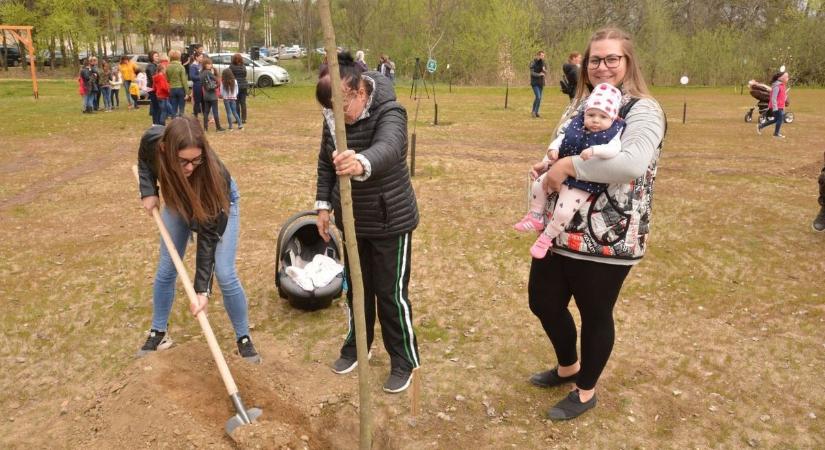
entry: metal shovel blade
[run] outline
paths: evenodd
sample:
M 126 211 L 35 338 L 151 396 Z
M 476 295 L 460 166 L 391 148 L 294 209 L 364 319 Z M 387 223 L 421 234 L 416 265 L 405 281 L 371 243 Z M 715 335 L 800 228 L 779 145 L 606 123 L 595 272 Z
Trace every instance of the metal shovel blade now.
M 261 409 L 255 407 L 245 410 L 246 416 L 248 417 L 248 421 L 239 413 L 230 418 L 226 423 L 225 430 L 230 436 L 237 427 L 248 424 L 255 421 L 262 413 Z

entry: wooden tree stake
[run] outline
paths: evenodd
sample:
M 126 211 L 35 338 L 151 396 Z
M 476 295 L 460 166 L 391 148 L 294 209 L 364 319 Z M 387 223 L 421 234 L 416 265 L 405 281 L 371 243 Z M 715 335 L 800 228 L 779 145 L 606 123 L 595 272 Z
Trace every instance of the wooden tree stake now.
M 348 256 L 348 268 L 352 282 L 354 323 L 357 353 L 359 386 L 360 450 L 370 450 L 372 443 L 372 414 L 370 402 L 369 367 L 364 306 L 364 290 L 355 230 L 351 192 L 351 181 L 349 176 L 338 176 L 344 227 L 345 246 Z M 335 125 L 335 133 L 336 149 L 343 152 L 347 149 L 346 131 L 343 110 L 342 92 L 336 45 L 329 0 L 319 0 L 320 16 L 324 32 L 325 46 L 331 83 L 333 110 Z

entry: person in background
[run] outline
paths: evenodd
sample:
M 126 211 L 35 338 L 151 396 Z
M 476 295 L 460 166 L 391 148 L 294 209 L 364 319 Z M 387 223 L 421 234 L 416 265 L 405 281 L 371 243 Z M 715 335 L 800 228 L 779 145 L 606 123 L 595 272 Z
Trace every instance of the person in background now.
M 365 72 L 369 70 L 369 68 L 366 62 L 365 61 L 365 55 L 364 51 L 360 50 L 357 50 L 355 56 L 355 63 L 361 70 Z
M 139 100 L 141 93 L 141 89 L 138 76 L 140 74 L 144 75 L 143 79 L 145 83 L 145 74 L 142 74 L 140 68 L 135 67 L 135 80 L 130 84 L 128 93 L 134 105 L 132 109 L 136 110 L 139 109 Z
M 780 132 L 781 127 L 784 122 L 784 111 L 787 100 L 787 83 L 790 75 L 786 72 L 778 72 L 771 78 L 771 91 L 768 108 L 772 111 L 772 117 L 768 118 L 764 123 L 757 123 L 757 133 L 761 135 L 762 128 L 775 124 L 775 130 L 773 136 L 777 138 L 786 138 Z
M 547 72 L 547 66 L 544 59 L 545 55 L 544 51 L 539 51 L 530 65 L 530 73 L 531 85 L 534 95 L 534 100 L 531 113 L 532 117 L 536 118 L 540 117 L 539 112 L 542 96 L 543 89 L 545 85 L 545 80 Z
M 824 164 L 818 179 L 819 193 L 818 201 L 821 208 L 814 220 L 812 224 L 813 230 L 817 232 L 825 232 L 825 166 Z M 823 158 L 825 158 L 825 152 L 823 152 Z
M 193 115 L 197 118 L 199 114 L 203 112 L 204 105 L 203 104 L 203 92 L 200 75 L 202 68 L 202 62 L 203 56 L 200 54 L 196 54 L 189 65 L 188 71 L 188 75 L 193 84 L 192 89 Z
M 243 130 L 243 125 L 240 116 L 238 112 L 237 99 L 239 88 L 231 68 L 225 68 L 221 75 L 221 94 L 223 98 L 227 118 L 228 128 L 229 132 L 233 130 L 233 117 L 238 127 L 239 130 Z
M 173 249 L 182 258 L 194 231 L 197 235 L 195 264 L 194 289 L 197 295 L 197 303 L 190 303 L 190 312 L 194 315 L 206 310 L 212 291 L 212 279 L 217 278 L 226 311 L 233 326 L 238 353 L 248 362 L 256 364 L 262 362 L 249 335 L 248 300 L 237 273 L 236 262 L 240 225 L 239 192 L 237 184 L 208 142 L 204 131 L 194 117 L 174 118 L 168 126 L 152 126 L 142 137 L 138 153 L 139 190 L 142 206 L 151 217 L 155 208 L 161 208 L 160 197 L 164 198 L 160 216 L 176 248 L 169 250 L 161 239 L 159 260 L 153 286 L 152 325 L 145 342 L 137 353 L 139 357 L 169 348 L 172 344 L 168 331 L 168 322 L 175 295 L 177 271 L 169 254 Z
M 103 72 L 101 66 L 98 65 L 98 60 L 95 56 L 91 58 L 92 62 L 93 62 L 92 69 L 94 71 L 98 86 L 98 89 L 94 98 L 94 111 L 100 111 L 100 101 L 102 94 L 102 78 Z
M 203 88 L 203 102 L 204 106 L 203 113 L 203 129 L 208 131 L 209 117 L 210 110 L 212 112 L 217 132 L 223 132 L 225 129 L 221 127 L 217 103 L 218 97 L 219 82 L 217 73 L 213 66 L 212 62 L 210 58 L 204 57 L 202 60 L 202 70 L 200 76 L 201 84 Z
M 102 71 L 100 77 L 100 85 L 101 95 L 103 99 L 104 103 L 104 108 L 105 112 L 112 112 L 111 85 L 111 71 L 110 64 L 104 61 L 102 67 Z
M 563 76 L 560 81 L 562 92 L 568 95 L 571 101 L 575 96 L 577 84 L 582 57 L 580 52 L 573 52 L 569 54 L 567 62 L 562 66 Z
M 119 67 L 123 82 L 123 86 L 125 90 L 129 110 L 130 109 L 137 106 L 137 104 L 132 102 L 130 85 L 134 82 L 136 75 L 135 70 L 137 67 L 131 60 L 128 55 L 123 55 L 120 60 Z
M 88 65 L 88 60 L 84 59 L 82 62 L 82 66 L 77 78 L 78 86 L 78 92 L 81 97 L 82 114 L 88 113 L 87 99 L 86 82 L 84 78 L 84 70 L 86 70 Z
M 377 70 L 379 72 L 390 79 L 394 85 L 395 81 L 395 63 L 385 54 L 380 55 L 380 61 Z
M 170 94 L 170 90 L 168 82 L 166 78 L 166 67 L 158 64 L 156 73 L 153 78 L 154 91 L 158 104 L 158 113 L 154 123 L 157 125 L 164 125 L 169 112 L 168 100 Z
M 96 58 L 92 56 L 87 59 L 87 63 L 81 71 L 80 76 L 82 79 L 84 84 L 85 100 L 86 98 L 84 113 L 94 113 L 94 102 L 99 90 L 99 86 L 98 73 L 95 69 L 96 63 Z
M 171 50 L 169 53 L 170 62 L 167 68 L 167 77 L 170 87 L 170 100 L 174 116 L 179 117 L 183 116 L 185 111 L 185 99 L 187 95 L 188 81 L 185 70 L 180 60 L 182 54 L 177 50 Z
M 241 120 L 241 124 L 247 124 L 247 106 L 246 102 L 248 93 L 248 88 L 249 84 L 247 80 L 247 74 L 242 55 L 240 53 L 236 53 L 232 56 L 230 68 L 237 83 L 238 92 L 237 97 L 237 105 Z
M 119 95 L 123 82 L 119 67 L 119 65 L 112 65 L 111 72 L 111 103 L 114 108 L 119 108 Z M 126 95 L 128 96 L 128 92 Z
M 159 58 L 158 52 L 154 51 L 150 51 L 148 55 L 149 62 L 146 67 L 147 90 L 150 103 L 150 109 L 149 113 L 152 118 L 152 123 L 156 124 L 160 123 L 159 119 L 160 113 L 159 106 L 156 94 L 154 90 L 154 77 L 158 70 Z

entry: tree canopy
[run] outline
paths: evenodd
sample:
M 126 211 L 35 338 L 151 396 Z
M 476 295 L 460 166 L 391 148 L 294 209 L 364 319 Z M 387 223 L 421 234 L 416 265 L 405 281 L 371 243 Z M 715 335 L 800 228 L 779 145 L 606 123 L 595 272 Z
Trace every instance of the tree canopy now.
M 387 53 L 396 63 L 399 76 L 410 76 L 416 58 L 439 60 L 439 77 L 446 77 L 446 64 L 450 64 L 449 75 L 458 82 L 500 83 L 502 52 L 508 53 L 517 80 L 526 79 L 528 62 L 539 49 L 545 50 L 552 74 L 557 77 L 569 51 L 583 51 L 590 33 L 604 26 L 618 26 L 633 35 L 645 75 L 653 85 L 672 85 L 685 73 L 697 85 L 741 84 L 750 78 L 764 79 L 785 64 L 797 83 L 825 85 L 825 45 L 818 33 L 825 29 L 825 7 L 822 0 L 594 0 L 583 2 L 570 0 L 332 0 L 338 44 L 352 50 L 365 49 L 369 65 L 376 66 L 379 54 Z M 216 17 L 216 5 L 235 8 L 228 14 L 247 26 L 236 30 L 242 47 L 270 44 L 299 44 L 310 50 L 321 46 L 321 28 L 314 0 L 219 0 L 0 0 L 0 23 L 35 26 L 35 37 L 39 48 L 64 49 L 63 54 L 107 53 L 107 45 L 119 52 L 148 52 L 152 35 L 167 47 L 171 36 L 181 36 L 185 42 L 205 42 L 209 48 L 220 44 L 217 22 L 229 19 Z M 127 34 L 138 35 L 143 48 L 132 49 Z

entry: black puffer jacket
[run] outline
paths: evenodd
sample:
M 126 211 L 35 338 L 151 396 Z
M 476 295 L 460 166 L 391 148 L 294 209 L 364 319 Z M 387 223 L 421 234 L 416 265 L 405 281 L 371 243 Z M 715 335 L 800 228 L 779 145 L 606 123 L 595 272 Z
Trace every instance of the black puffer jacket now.
M 363 181 L 352 180 L 352 194 L 356 233 L 359 238 L 387 238 L 414 230 L 420 221 L 415 194 L 411 182 L 406 159 L 408 147 L 407 132 L 407 114 L 403 106 L 397 102 L 392 82 L 378 72 L 370 71 L 362 74 L 366 81 L 374 84 L 374 89 L 368 101 L 368 115 L 351 125 L 346 125 L 347 143 L 349 148 L 364 156 L 370 162 L 371 172 L 370 177 Z M 330 126 L 325 120 L 317 170 L 317 201 L 331 202 L 340 227 L 342 219 L 339 188 L 331 157 L 334 147 Z
M 190 229 L 197 233 L 196 271 L 194 282 L 194 288 L 197 293 L 210 293 L 214 272 L 216 247 L 227 227 L 228 217 L 225 210 L 213 221 L 205 223 L 195 222 L 190 225 Z M 164 133 L 164 125 L 154 125 L 146 131 L 141 139 L 138 155 L 139 186 L 141 198 L 159 195 L 157 159 L 157 145 Z M 218 163 L 226 181 L 227 197 L 231 199 L 231 178 L 229 172 L 219 160 Z
M 246 89 L 248 88 L 248 84 L 247 77 L 246 67 L 242 65 L 236 65 L 232 64 L 229 67 L 235 77 L 239 90 Z

